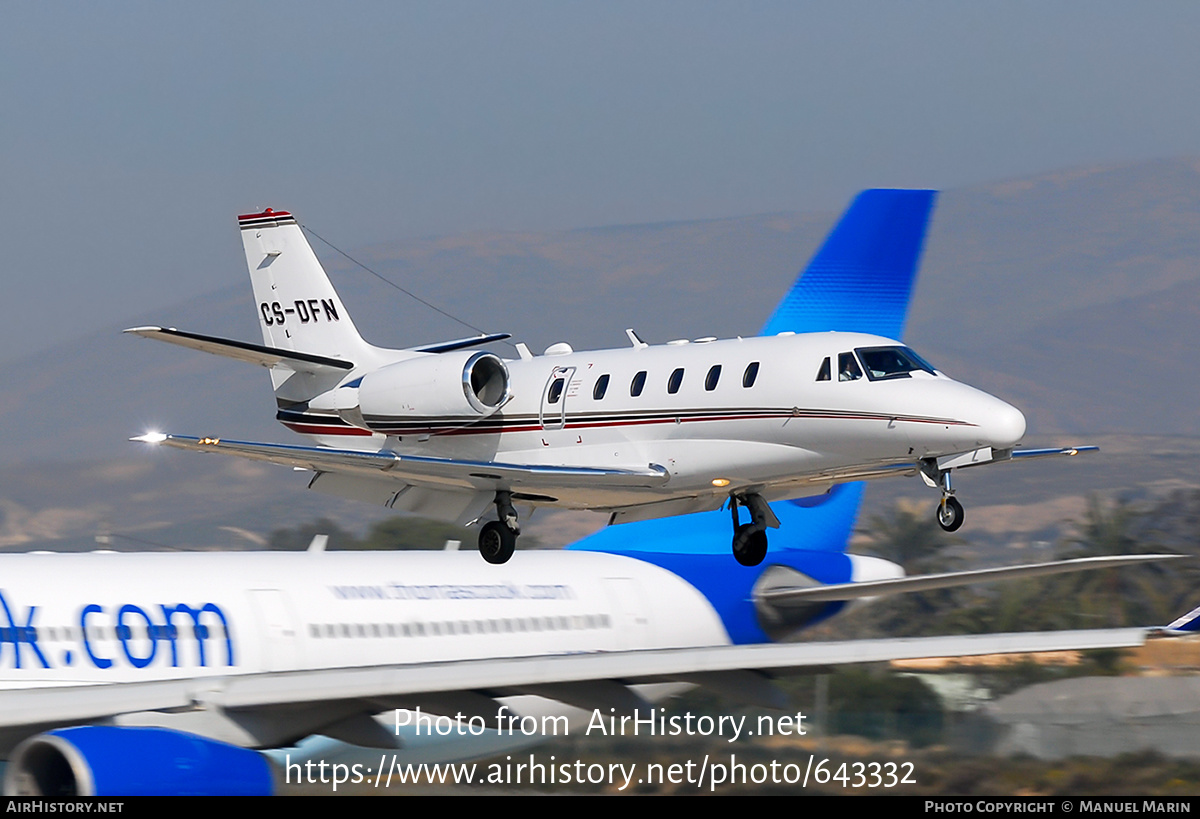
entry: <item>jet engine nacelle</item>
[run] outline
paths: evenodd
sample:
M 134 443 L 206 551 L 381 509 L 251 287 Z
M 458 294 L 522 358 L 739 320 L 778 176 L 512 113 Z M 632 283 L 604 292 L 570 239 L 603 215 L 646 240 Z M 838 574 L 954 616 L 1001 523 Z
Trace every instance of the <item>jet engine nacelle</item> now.
M 4 793 L 13 796 L 257 795 L 272 795 L 275 781 L 268 760 L 257 752 L 173 730 L 142 727 L 84 726 L 57 730 L 28 739 L 16 748 L 4 774 Z
M 393 433 L 398 432 L 396 424 L 404 425 L 416 420 L 429 421 L 431 427 L 441 429 L 467 426 L 496 412 L 508 401 L 510 388 L 508 368 L 498 356 L 485 352 L 430 354 L 392 364 L 363 376 L 358 388 L 358 418 L 343 416 L 349 422 L 372 430 Z

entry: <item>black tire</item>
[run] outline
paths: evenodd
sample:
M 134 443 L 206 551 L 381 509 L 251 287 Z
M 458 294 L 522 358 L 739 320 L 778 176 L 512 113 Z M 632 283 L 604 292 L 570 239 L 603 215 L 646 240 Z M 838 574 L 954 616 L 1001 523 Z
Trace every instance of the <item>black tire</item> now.
M 479 535 L 478 544 L 480 553 L 487 562 L 493 564 L 504 564 L 510 559 L 514 552 L 516 543 L 516 536 L 508 526 L 498 521 L 490 521 L 484 525 Z
M 945 499 L 943 503 L 939 504 L 936 514 L 938 525 L 947 532 L 955 532 L 963 525 L 965 518 L 965 512 L 960 502 L 955 497 L 951 496 Z
M 734 556 L 738 563 L 744 566 L 758 566 L 765 558 L 768 547 L 768 540 L 765 530 L 757 529 L 753 524 L 747 523 L 739 526 L 734 535 L 732 547 Z

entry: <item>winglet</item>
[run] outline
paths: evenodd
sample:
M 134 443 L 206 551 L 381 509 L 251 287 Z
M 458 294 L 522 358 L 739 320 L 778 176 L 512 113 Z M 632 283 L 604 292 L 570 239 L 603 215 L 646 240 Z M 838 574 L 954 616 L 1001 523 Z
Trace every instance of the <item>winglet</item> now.
M 896 339 L 901 338 L 927 228 L 937 191 L 872 189 L 859 194 L 764 326 L 762 336 L 791 331 L 795 333 L 833 331 L 870 333 Z
M 1197 607 L 1166 626 L 1162 630 L 1169 633 L 1180 634 L 1188 634 L 1200 632 L 1200 607 Z

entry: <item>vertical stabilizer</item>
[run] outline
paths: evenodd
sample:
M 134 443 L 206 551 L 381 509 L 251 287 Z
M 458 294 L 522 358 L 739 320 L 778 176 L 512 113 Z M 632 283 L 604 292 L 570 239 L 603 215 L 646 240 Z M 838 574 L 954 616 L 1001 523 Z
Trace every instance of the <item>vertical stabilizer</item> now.
M 900 340 L 930 217 L 937 191 L 873 189 L 859 193 L 767 322 L 761 335 L 773 335 L 787 331 L 799 333 L 833 331 L 870 333 Z
M 255 305 L 265 344 L 270 347 L 360 362 L 369 356 L 369 346 L 361 337 L 294 217 L 288 212 L 268 209 L 260 213 L 241 215 L 238 219 L 255 298 Z

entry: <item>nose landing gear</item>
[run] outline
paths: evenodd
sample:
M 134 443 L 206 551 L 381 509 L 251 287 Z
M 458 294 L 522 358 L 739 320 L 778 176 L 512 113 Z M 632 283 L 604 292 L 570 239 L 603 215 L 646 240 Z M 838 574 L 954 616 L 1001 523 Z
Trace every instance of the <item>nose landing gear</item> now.
M 962 505 L 953 495 L 942 497 L 937 512 L 937 520 L 942 529 L 948 532 L 954 532 L 962 526 L 965 518 L 965 513 Z
M 957 531 L 963 524 L 965 517 L 965 512 L 963 506 L 955 497 L 951 481 L 951 470 L 938 470 L 934 461 L 924 461 L 921 466 L 921 476 L 928 485 L 941 490 L 942 496 L 936 512 L 936 518 L 939 525 L 944 531 L 951 532 Z

